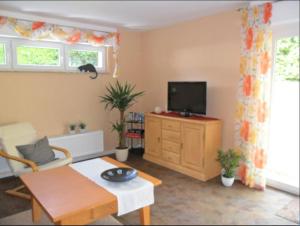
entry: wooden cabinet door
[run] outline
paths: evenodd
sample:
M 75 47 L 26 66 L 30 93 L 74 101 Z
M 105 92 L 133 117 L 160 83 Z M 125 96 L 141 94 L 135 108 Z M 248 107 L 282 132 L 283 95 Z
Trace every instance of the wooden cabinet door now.
M 182 159 L 182 165 L 189 168 L 197 170 L 202 170 L 203 168 L 204 154 L 204 146 L 205 126 L 203 125 L 198 125 L 187 123 L 182 123 L 182 153 L 181 151 Z
M 145 128 L 145 153 L 153 156 L 160 156 L 161 154 L 161 119 L 159 119 L 151 117 L 146 117 Z

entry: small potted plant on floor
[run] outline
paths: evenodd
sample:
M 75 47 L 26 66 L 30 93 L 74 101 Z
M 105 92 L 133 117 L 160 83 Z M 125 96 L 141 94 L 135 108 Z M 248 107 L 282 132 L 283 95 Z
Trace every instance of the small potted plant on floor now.
M 106 87 L 107 94 L 100 97 L 102 103 L 105 103 L 105 109 L 109 109 L 111 111 L 114 109 L 118 109 L 120 113 L 120 117 L 118 121 L 114 122 L 112 126 L 112 130 L 117 132 L 119 140 L 118 145 L 116 149 L 116 156 L 117 160 L 122 162 L 127 160 L 128 154 L 128 148 L 126 145 L 126 134 L 125 129 L 126 125 L 125 118 L 125 111 L 129 108 L 135 103 L 137 98 L 141 96 L 145 92 L 134 92 L 135 86 L 127 83 L 121 84 L 118 80 L 114 85 L 110 85 Z
M 233 185 L 235 177 L 235 171 L 238 166 L 239 166 L 239 162 L 243 157 L 244 156 L 240 155 L 233 150 L 234 149 L 230 149 L 226 152 L 222 150 L 219 150 L 218 153 L 217 161 L 219 161 L 221 165 L 222 168 L 221 175 L 223 185 L 227 187 L 231 187 Z
M 80 121 L 79 126 L 80 133 L 84 133 L 86 130 L 86 124 L 82 122 L 81 123 Z
M 76 132 L 76 124 L 70 124 L 68 128 L 69 128 L 69 133 L 71 134 L 75 134 Z

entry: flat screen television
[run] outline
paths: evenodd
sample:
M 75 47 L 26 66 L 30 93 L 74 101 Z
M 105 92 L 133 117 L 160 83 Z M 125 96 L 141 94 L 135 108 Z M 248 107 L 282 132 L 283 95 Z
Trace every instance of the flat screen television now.
M 185 113 L 185 117 L 192 113 L 206 115 L 206 99 L 207 83 L 202 81 L 196 82 L 168 82 L 168 111 L 172 111 L 176 112 Z

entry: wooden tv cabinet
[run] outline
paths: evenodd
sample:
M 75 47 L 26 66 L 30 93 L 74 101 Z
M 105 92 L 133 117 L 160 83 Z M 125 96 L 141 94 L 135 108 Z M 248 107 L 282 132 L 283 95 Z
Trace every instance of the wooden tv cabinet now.
M 221 147 L 221 121 L 217 119 L 211 118 L 193 116 L 191 117 L 183 117 L 174 113 L 162 113 L 160 114 L 150 113 L 145 114 L 145 150 L 144 159 L 182 173 L 200 180 L 206 181 L 220 174 L 221 169 L 218 162 L 216 161 L 218 149 Z

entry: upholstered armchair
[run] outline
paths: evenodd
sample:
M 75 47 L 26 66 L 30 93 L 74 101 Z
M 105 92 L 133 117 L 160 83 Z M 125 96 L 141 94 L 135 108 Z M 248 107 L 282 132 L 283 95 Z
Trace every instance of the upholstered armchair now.
M 30 172 L 35 172 L 49 169 L 66 165 L 72 163 L 72 159 L 71 155 L 69 151 L 63 148 L 51 146 L 54 151 L 59 151 L 64 153 L 65 158 L 56 159 L 53 161 L 43 165 L 38 165 L 32 161 L 23 158 L 16 148 L 16 146 L 21 145 L 33 143 L 37 140 L 37 134 L 35 130 L 30 123 L 16 123 L 14 124 L 6 125 L 0 127 L 0 156 L 6 159 L 11 170 L 14 175 L 18 177 L 22 174 Z M 31 198 L 30 195 L 21 192 L 19 191 L 25 187 L 23 185 L 16 188 L 5 191 L 8 194 L 22 198 L 29 199 Z

